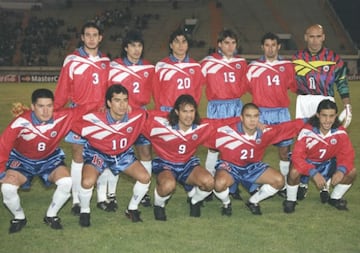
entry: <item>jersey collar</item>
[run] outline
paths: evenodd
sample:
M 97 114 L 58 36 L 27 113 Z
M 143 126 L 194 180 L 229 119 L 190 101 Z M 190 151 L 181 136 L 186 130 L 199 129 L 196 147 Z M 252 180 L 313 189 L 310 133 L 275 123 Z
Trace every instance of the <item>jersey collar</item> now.
M 89 57 L 89 54 L 85 51 L 84 47 L 80 47 L 79 49 L 78 47 L 78 51 L 80 55 L 80 56 L 85 57 Z M 101 57 L 101 53 L 102 52 L 98 51 L 98 56 Z
M 238 122 L 237 124 L 237 128 L 238 132 L 243 133 L 241 134 L 246 134 L 244 130 L 243 131 L 243 126 L 242 122 Z M 261 137 L 263 134 L 261 130 L 262 129 L 257 128 L 256 131 L 256 139 L 262 138 Z
M 188 63 L 190 60 L 190 58 L 188 54 L 187 53 L 184 59 L 184 60 L 181 61 L 178 59 L 172 54 L 170 54 L 169 57 L 171 61 L 175 63 L 179 63 L 183 62 Z
M 138 59 L 140 60 L 136 63 L 135 64 L 132 62 L 126 57 L 123 58 L 124 65 L 128 66 L 139 65 L 143 65 L 143 63 L 142 59 Z
M 31 119 L 33 124 L 36 125 L 51 124 L 54 122 L 53 118 L 51 118 L 47 121 L 42 121 L 37 118 L 34 112 L 31 112 Z
M 122 120 L 118 121 L 113 118 L 110 113 L 110 111 L 111 110 L 107 109 L 106 114 L 107 121 L 111 124 L 126 122 L 128 121 L 128 114 L 126 113 L 123 118 Z

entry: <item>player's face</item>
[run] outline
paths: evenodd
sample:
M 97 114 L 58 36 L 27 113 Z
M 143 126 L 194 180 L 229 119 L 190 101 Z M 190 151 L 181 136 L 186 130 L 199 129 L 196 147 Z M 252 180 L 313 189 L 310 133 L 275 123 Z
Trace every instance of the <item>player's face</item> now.
M 180 129 L 185 131 L 189 129 L 192 125 L 194 121 L 195 117 L 195 113 L 196 111 L 194 106 L 190 104 L 184 104 L 186 105 L 181 105 L 179 110 L 175 110 L 175 111 L 179 118 L 179 125 Z
M 320 125 L 320 131 L 324 134 L 328 133 L 335 121 L 337 116 L 336 110 L 334 109 L 324 109 L 319 112 L 316 114 L 319 119 Z
M 127 47 L 125 47 L 125 51 L 127 52 L 127 57 L 132 63 L 136 63 L 140 60 L 143 49 L 143 47 L 142 43 L 138 42 L 132 42 L 127 45 Z
M 248 108 L 247 110 L 246 108 L 241 116 L 244 131 L 248 134 L 252 134 L 255 133 L 256 129 L 257 126 L 259 122 L 259 118 L 260 114 L 259 110 L 255 108 Z
M 110 113 L 114 120 L 121 120 L 128 111 L 128 96 L 125 94 L 121 93 L 117 94 L 118 93 L 113 93 L 113 95 L 111 99 L 111 101 L 107 101 L 107 105 L 108 105 L 110 109 Z
M 263 51 L 264 51 L 265 58 L 270 61 L 273 61 L 277 59 L 279 50 L 280 50 L 281 45 L 276 42 L 278 41 L 275 40 L 267 39 L 263 42 L 265 43 L 261 46 Z
M 218 47 L 224 55 L 228 58 L 234 57 L 233 56 L 236 50 L 237 44 L 235 39 L 228 37 L 227 36 L 224 40 L 218 43 Z
M 85 33 L 81 35 L 81 38 L 84 44 L 85 51 L 91 55 L 95 56 L 97 53 L 100 43 L 102 40 L 102 35 L 100 35 L 98 29 L 91 27 L 87 27 L 89 28 L 85 28 L 84 32 Z
M 38 119 L 43 122 L 47 121 L 51 119 L 53 115 L 54 107 L 53 100 L 50 98 L 38 98 L 36 102 L 36 103 L 31 105 L 32 110 L 37 118 Z
M 311 53 L 315 53 L 319 52 L 323 45 L 323 43 L 325 40 L 325 35 L 320 27 L 312 27 L 307 30 L 305 35 L 304 38 L 308 48 Z
M 170 45 L 171 50 L 172 48 L 173 54 L 177 59 L 182 60 L 184 59 L 188 50 L 188 42 L 186 38 L 182 35 L 180 35 L 175 38 Z

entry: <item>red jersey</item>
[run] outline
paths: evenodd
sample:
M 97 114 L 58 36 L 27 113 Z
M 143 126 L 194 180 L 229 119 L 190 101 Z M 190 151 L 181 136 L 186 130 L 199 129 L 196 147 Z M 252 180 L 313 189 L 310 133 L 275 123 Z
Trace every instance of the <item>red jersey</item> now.
M 140 133 L 142 127 L 145 121 L 146 115 L 145 111 L 141 110 L 135 110 L 125 116 L 123 120 L 119 121 L 114 121 L 107 110 L 102 112 L 94 112 L 83 115 L 81 120 L 77 121 L 72 128 L 72 130 L 87 140 L 92 147 L 107 155 L 117 155 L 129 149 L 137 139 Z
M 58 81 L 54 95 L 55 99 L 54 103 L 55 109 L 63 107 L 66 103 L 71 102 L 77 105 L 83 105 L 89 102 L 97 102 L 99 107 L 104 107 L 105 93 L 107 88 L 107 84 L 110 59 L 102 54 L 96 57 L 89 57 L 81 47 L 80 49 L 67 56 L 64 62 Z
M 246 92 L 245 88 L 247 63 L 245 59 L 238 57 L 234 57 L 228 60 L 223 59 L 222 55 L 215 53 L 209 56 L 208 56 L 201 61 L 202 72 L 206 79 L 206 96 L 208 100 L 219 100 L 234 99 L 238 99 Z
M 155 109 L 159 110 L 161 106 L 173 107 L 176 100 L 181 94 L 188 94 L 194 97 L 195 101 L 199 104 L 202 92 L 202 86 L 204 83 L 204 78 L 201 72 L 200 64 L 191 58 L 186 62 L 174 62 L 171 57 L 167 57 L 158 62 L 155 67 L 155 73 L 153 83 L 153 96 L 155 104 Z
M 283 60 L 276 60 L 272 62 L 261 60 L 251 62 L 248 67 L 246 77 L 247 75 L 247 89 L 252 96 L 252 102 L 260 107 L 274 108 L 283 107 L 289 107 L 290 101 L 288 94 L 288 89 L 295 93 L 297 90 L 294 67 L 291 61 Z
M 187 163 L 195 153 L 199 145 L 205 142 L 212 130 L 210 123 L 205 121 L 198 125 L 193 124 L 192 128 L 185 132 L 179 129 L 178 125 L 174 126 L 169 125 L 169 121 L 166 117 L 166 113 L 152 111 L 150 113 L 143 130 L 143 134 L 150 140 L 155 151 L 160 158 L 175 163 Z
M 355 153 L 349 137 L 343 127 L 337 129 L 333 129 L 325 136 L 320 133 L 319 129 L 308 124 L 301 130 L 295 143 L 292 155 L 292 161 L 296 169 L 303 175 L 309 175 L 310 170 L 315 169 L 315 166 L 309 162 L 323 162 L 336 157 L 337 168 L 341 168 L 347 172 L 351 171 L 354 167 L 354 161 Z
M 293 137 L 298 133 L 304 124 L 302 120 L 298 119 L 276 125 L 270 126 L 263 130 L 257 129 L 256 133 L 252 136 L 248 136 L 244 131 L 241 121 L 224 126 L 218 127 L 206 144 L 211 148 L 219 150 L 221 155 L 221 159 L 229 162 L 241 167 L 244 167 L 251 163 L 260 162 L 263 158 L 265 150 L 268 146 Z
M 155 67 L 145 60 L 141 60 L 141 64 L 129 65 L 125 64 L 124 60 L 120 59 L 116 59 L 110 63 L 109 80 L 109 85 L 116 84 L 121 84 L 128 90 L 129 94 L 129 105 L 134 109 L 142 108 L 149 104 L 151 98 L 152 88 L 152 81 Z
M 52 119 L 47 122 L 39 122 L 32 111 L 27 111 L 17 117 L 9 124 L 0 137 L 0 172 L 4 171 L 6 163 L 8 160 L 11 150 L 14 149 L 26 158 L 36 160 L 45 159 L 54 152 L 63 138 L 69 131 L 73 122 L 86 112 L 83 107 L 78 107 L 74 109 L 63 109 L 58 111 L 54 111 Z

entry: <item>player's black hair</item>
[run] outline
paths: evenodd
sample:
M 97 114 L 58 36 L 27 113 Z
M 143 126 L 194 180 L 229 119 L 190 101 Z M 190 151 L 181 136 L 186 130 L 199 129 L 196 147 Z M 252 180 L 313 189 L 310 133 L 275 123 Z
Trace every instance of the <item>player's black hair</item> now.
M 114 93 L 117 94 L 123 93 L 124 94 L 128 96 L 128 90 L 123 86 L 119 84 L 114 84 L 109 87 L 108 88 L 106 92 L 105 99 L 105 105 L 109 110 L 109 107 L 107 103 L 107 101 L 111 101 L 112 98 Z
M 125 48 L 127 48 L 129 44 L 136 42 L 138 42 L 142 44 L 143 48 L 141 56 L 142 59 L 144 54 L 144 49 L 145 45 L 144 44 L 144 40 L 142 35 L 139 31 L 135 30 L 130 30 L 126 35 L 124 39 L 123 40 L 121 48 L 121 57 L 124 58 L 127 56 L 127 52 L 126 52 Z
M 323 110 L 330 109 L 334 109 L 337 114 L 338 112 L 338 108 L 335 102 L 329 99 L 323 99 L 319 104 L 317 108 L 317 114 L 318 114 Z M 320 122 L 318 117 L 316 114 L 309 118 L 308 123 L 313 126 L 319 128 L 320 126 Z M 339 120 L 337 116 L 331 128 L 338 128 L 340 125 L 341 127 L 341 122 Z
M 94 28 L 98 30 L 100 36 L 101 35 L 103 34 L 103 29 L 98 25 L 94 22 L 93 21 L 89 21 L 87 22 L 82 26 L 81 30 L 81 34 L 84 35 L 85 33 L 85 29 L 88 28 Z
M 260 111 L 258 106 L 256 104 L 252 103 L 247 103 L 245 104 L 244 104 L 241 111 L 241 115 L 244 115 L 245 110 L 250 109 L 255 109 L 259 111 Z
M 195 111 L 195 116 L 193 124 L 200 124 L 200 117 L 197 104 L 195 100 L 191 95 L 187 94 L 182 94 L 184 95 L 180 95 L 176 100 L 173 108 L 168 115 L 169 124 L 172 126 L 175 126 L 179 121 L 179 117 L 176 112 L 176 110 L 179 111 L 181 107 L 187 105 L 191 105 L 194 107 Z
M 265 41 L 265 40 L 269 39 L 272 40 L 276 40 L 277 44 L 281 44 L 281 42 L 279 36 L 274 33 L 270 32 L 268 32 L 262 36 L 261 41 L 261 45 L 264 45 Z
M 42 88 L 34 90 L 32 94 L 31 99 L 32 104 L 35 104 L 39 98 L 50 98 L 53 102 L 54 100 L 54 95 L 52 91 L 48 89 Z
M 170 45 L 175 40 L 177 36 L 184 36 L 185 40 L 189 42 L 189 40 L 188 36 L 184 30 L 185 29 L 179 28 L 178 29 L 174 31 L 170 34 L 169 41 L 169 51 L 171 55 L 173 51 L 171 48 Z
M 230 29 L 225 29 L 223 30 L 218 33 L 217 42 L 218 43 L 223 41 L 228 37 L 234 39 L 235 39 L 236 43 L 238 43 L 238 38 L 237 34 L 232 30 Z

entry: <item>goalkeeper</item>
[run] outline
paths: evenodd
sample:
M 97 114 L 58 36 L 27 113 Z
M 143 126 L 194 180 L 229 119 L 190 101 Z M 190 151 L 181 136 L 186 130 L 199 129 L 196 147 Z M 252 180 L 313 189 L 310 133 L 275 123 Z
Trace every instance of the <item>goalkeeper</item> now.
M 349 88 L 346 75 L 347 71 L 347 67 L 341 58 L 334 51 L 324 47 L 325 35 L 323 27 L 317 23 L 308 27 L 305 32 L 304 37 L 306 48 L 295 53 L 292 58 L 295 68 L 297 85 L 296 118 L 309 118 L 315 114 L 318 104 L 324 99 L 329 99 L 335 102 L 334 95 L 334 88 L 335 84 L 344 106 L 344 109 L 339 116 L 339 118 L 345 128 L 349 126 L 352 118 L 352 114 L 349 93 Z M 307 178 L 302 178 L 302 183 L 299 188 L 298 193 L 298 200 L 304 199 L 307 192 Z

